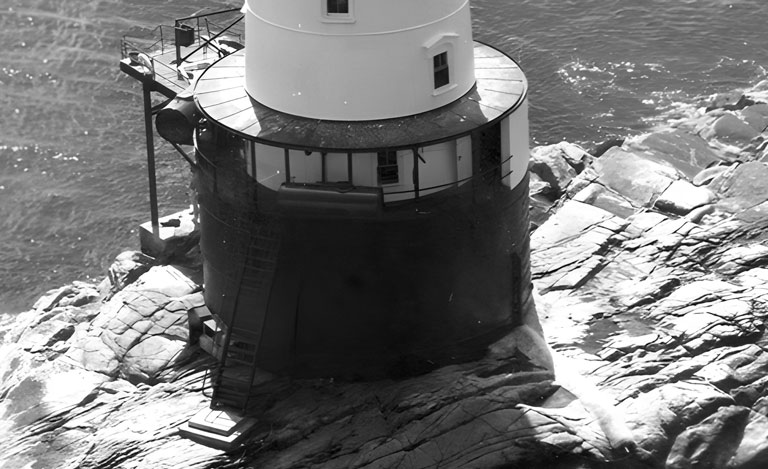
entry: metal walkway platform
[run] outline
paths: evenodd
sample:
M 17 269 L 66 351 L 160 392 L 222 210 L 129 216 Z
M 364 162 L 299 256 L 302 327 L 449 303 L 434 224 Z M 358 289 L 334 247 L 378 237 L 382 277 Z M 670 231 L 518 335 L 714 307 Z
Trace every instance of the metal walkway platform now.
M 174 98 L 193 84 L 202 72 L 217 60 L 243 48 L 245 35 L 243 15 L 237 8 L 175 19 L 173 26 L 161 25 L 143 34 L 126 35 L 121 39 L 120 70 L 138 81 L 142 84 L 145 127 L 152 235 L 160 236 L 156 180 L 152 115 L 166 105 L 167 101 Z M 152 92 L 158 92 L 167 99 L 153 107 Z M 190 162 L 186 152 L 175 146 L 178 151 Z
M 242 48 L 244 43 L 244 33 L 243 16 L 238 9 L 232 9 L 176 19 L 173 25 L 161 25 L 143 35 L 124 36 L 121 41 L 121 55 L 120 70 L 170 99 L 189 87 L 204 70 L 217 60 Z

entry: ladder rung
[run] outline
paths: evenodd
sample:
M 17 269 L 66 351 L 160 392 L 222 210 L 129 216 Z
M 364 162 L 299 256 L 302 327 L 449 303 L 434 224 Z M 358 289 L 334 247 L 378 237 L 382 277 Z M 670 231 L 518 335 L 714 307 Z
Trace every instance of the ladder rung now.
M 249 395 L 249 391 L 242 391 L 231 389 L 219 388 L 216 393 L 217 397 L 228 397 L 246 397 Z
M 254 362 L 237 358 L 229 357 L 228 359 L 227 357 L 227 362 L 231 362 L 238 363 L 244 365 L 249 366 Z

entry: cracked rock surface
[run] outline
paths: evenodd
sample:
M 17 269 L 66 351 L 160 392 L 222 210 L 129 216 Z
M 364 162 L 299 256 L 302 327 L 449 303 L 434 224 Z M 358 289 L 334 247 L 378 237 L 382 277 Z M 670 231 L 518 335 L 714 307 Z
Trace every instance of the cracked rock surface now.
M 766 412 L 766 282 L 768 275 L 766 202 L 764 129 L 745 131 L 750 121 L 762 124 L 766 109 L 756 96 L 745 109 L 702 109 L 670 129 L 630 139 L 621 147 L 613 147 L 571 181 L 551 218 L 532 236 L 534 279 L 540 294 L 536 304 L 549 342 L 555 351 L 556 377 L 560 370 L 576 370 L 610 400 L 637 443 L 625 467 L 708 468 L 768 468 Z
M 554 371 L 543 357 L 534 356 L 536 334 L 514 333 L 492 346 L 484 359 L 404 379 L 369 382 L 343 382 L 330 379 L 294 380 L 266 376 L 257 390 L 257 423 L 242 446 L 227 454 L 180 438 L 177 428 L 208 403 L 205 375 L 213 360 L 187 341 L 187 311 L 203 304 L 200 289 L 180 268 L 156 263 L 136 253 L 121 254 L 102 285 L 77 283 L 49 292 L 28 313 L 0 319 L 0 468 L 507 468 L 715 468 L 754 469 L 768 467 L 768 243 L 768 158 L 765 129 L 768 119 L 767 97 L 756 92 L 746 97 L 719 96 L 665 130 L 602 145 L 592 155 L 567 142 L 536 149 L 531 169 L 534 207 L 554 206 L 538 214 L 531 262 L 538 314 L 554 359 Z

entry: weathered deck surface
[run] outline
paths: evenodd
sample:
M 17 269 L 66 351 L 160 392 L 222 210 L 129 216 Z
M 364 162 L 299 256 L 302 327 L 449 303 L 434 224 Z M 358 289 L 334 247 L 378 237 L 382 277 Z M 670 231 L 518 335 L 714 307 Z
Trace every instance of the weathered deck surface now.
M 241 52 L 230 55 L 202 73 L 195 87 L 195 98 L 204 115 L 234 132 L 247 138 L 273 145 L 301 149 L 323 148 L 327 151 L 351 151 L 408 148 L 454 139 L 500 119 L 521 105 L 527 94 L 527 81 L 521 69 L 515 61 L 495 48 L 476 42 L 474 47 L 476 84 L 466 95 L 450 104 L 418 115 L 380 120 L 358 121 L 336 121 L 312 119 L 283 113 L 265 106 L 249 97 L 244 87 L 245 55 Z

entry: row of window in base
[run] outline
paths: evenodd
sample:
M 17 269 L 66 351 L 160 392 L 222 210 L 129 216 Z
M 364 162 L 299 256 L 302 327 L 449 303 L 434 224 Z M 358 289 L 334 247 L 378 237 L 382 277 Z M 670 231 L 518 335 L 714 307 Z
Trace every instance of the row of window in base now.
M 265 145 L 239 137 L 216 125 L 207 124 L 198 128 L 196 139 L 197 158 L 212 166 L 238 172 L 243 172 L 269 189 L 277 190 L 282 182 L 291 183 L 337 182 L 346 181 L 359 186 L 389 187 L 390 194 L 399 194 L 419 189 L 428 190 L 439 188 L 471 177 L 473 172 L 472 158 L 461 157 L 471 152 L 471 138 L 467 136 L 451 141 L 424 147 L 397 150 L 393 149 L 356 152 L 329 152 L 291 149 Z

